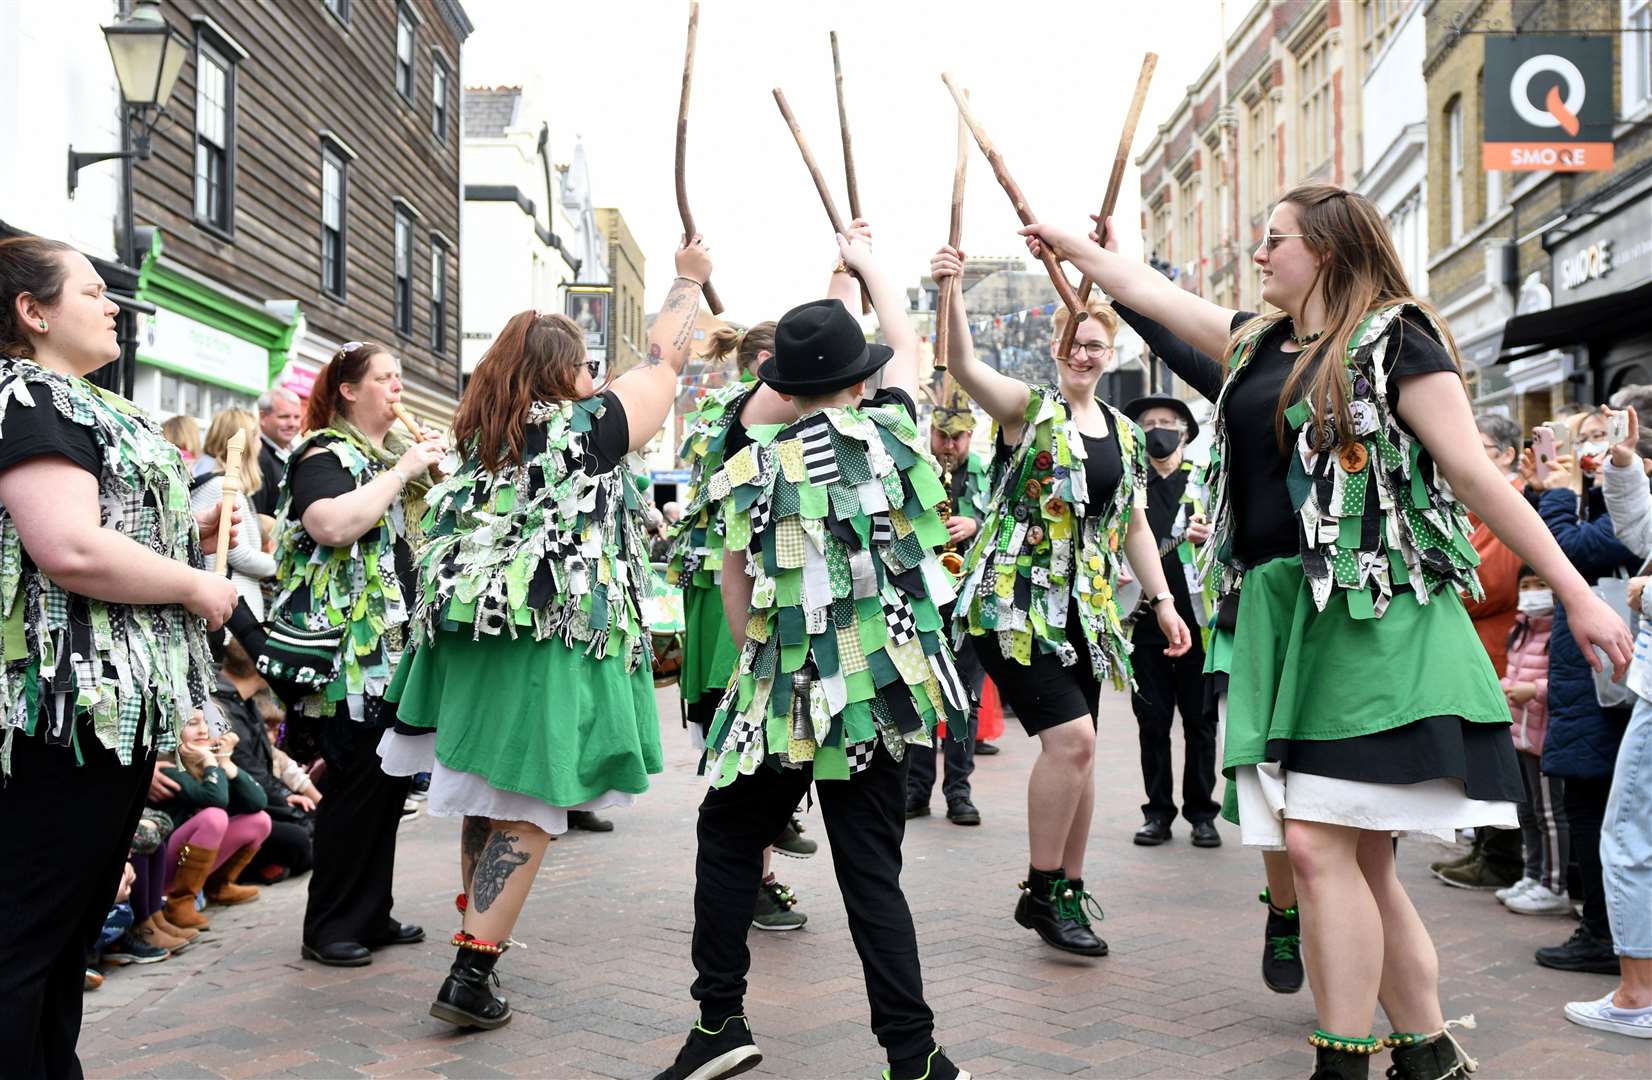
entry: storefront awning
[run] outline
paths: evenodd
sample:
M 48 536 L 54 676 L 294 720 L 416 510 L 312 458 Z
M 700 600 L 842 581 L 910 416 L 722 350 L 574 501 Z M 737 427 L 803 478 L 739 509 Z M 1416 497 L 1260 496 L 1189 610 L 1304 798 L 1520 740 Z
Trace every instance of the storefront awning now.
M 1554 348 L 1639 335 L 1646 332 L 1648 304 L 1652 304 L 1652 281 L 1628 290 L 1510 318 L 1504 329 L 1501 361 L 1506 362 Z

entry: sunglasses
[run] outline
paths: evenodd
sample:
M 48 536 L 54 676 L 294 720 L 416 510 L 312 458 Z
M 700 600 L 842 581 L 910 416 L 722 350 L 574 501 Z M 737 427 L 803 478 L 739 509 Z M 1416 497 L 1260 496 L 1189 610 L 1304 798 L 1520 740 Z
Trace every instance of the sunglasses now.
M 1270 232 L 1265 235 L 1264 242 L 1266 249 L 1270 252 L 1276 249 L 1283 240 L 1289 238 L 1304 238 L 1307 234 L 1292 234 L 1274 233 Z

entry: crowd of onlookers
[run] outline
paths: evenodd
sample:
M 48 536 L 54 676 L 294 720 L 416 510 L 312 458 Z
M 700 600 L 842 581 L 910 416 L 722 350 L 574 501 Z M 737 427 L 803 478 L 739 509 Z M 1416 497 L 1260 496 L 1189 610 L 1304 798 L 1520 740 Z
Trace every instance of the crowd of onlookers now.
M 1595 1028 L 1652 1039 L 1652 699 L 1652 671 L 1642 672 L 1652 631 L 1637 632 L 1636 661 L 1625 680 L 1613 682 L 1609 664 L 1598 674 L 1568 630 L 1565 607 L 1539 577 L 1477 520 L 1472 537 L 1485 596 L 1468 608 L 1505 689 L 1526 797 L 1519 809 L 1520 831 L 1479 829 L 1466 856 L 1431 867 L 1445 885 L 1488 891 L 1512 914 L 1576 921 L 1568 936 L 1536 951 L 1535 962 L 1548 968 L 1620 976 L 1619 985 L 1600 999 L 1568 1004 L 1567 1019 Z M 1652 432 L 1639 428 L 1638 416 L 1652 416 L 1652 385 L 1621 390 L 1606 407 L 1569 406 L 1554 421 L 1527 434 L 1504 416 L 1485 414 L 1477 422 L 1485 452 L 1526 495 L 1580 574 L 1636 629 L 1652 606 L 1646 587 L 1652 546 Z

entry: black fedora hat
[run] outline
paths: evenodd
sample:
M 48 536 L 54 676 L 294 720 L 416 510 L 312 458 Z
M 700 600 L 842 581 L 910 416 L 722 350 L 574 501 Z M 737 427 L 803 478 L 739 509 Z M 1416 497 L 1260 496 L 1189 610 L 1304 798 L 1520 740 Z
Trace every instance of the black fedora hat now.
M 1199 435 L 1199 425 L 1187 403 L 1179 398 L 1166 395 L 1148 395 L 1131 400 L 1122 410 L 1131 420 L 1139 422 L 1140 414 L 1151 408 L 1166 408 L 1178 414 L 1186 427 L 1185 438 L 1189 444 Z
M 825 395 L 856 384 L 880 369 L 893 356 L 890 347 L 867 342 L 856 318 L 837 299 L 824 299 L 800 305 L 788 311 L 776 325 L 774 352 L 759 368 L 759 378 L 778 392 L 806 396 Z

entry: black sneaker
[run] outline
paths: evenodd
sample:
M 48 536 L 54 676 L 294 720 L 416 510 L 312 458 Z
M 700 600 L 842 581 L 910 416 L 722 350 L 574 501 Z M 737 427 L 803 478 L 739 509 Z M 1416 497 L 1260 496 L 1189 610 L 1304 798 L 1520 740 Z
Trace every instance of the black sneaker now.
M 903 1068 L 900 1075 L 896 1076 L 896 1066 L 892 1065 L 884 1069 L 881 1075 L 882 1080 L 971 1080 L 971 1074 L 960 1069 L 946 1057 L 943 1049 L 937 1044 L 925 1059 L 923 1071 L 912 1070 L 911 1075 L 907 1075 L 907 1070 Z
M 1564 945 L 1536 949 L 1535 960 L 1539 965 L 1558 970 L 1614 975 L 1620 975 L 1620 965 L 1611 942 L 1594 937 L 1585 927 L 1579 926 Z
M 975 745 L 974 752 L 977 756 L 992 756 L 1000 753 L 999 747 L 985 740 L 977 740 Z
M 653 1080 L 719 1080 L 746 1072 L 761 1063 L 762 1055 L 752 1038 L 748 1022 L 742 1014 L 724 1020 L 715 1031 L 704 1026 L 703 1022 L 695 1024 L 672 1066 L 658 1074 Z
M 1272 905 L 1269 892 L 1265 889 L 1258 897 L 1268 908 L 1261 968 L 1263 981 L 1272 992 L 1283 994 L 1293 994 L 1299 992 L 1304 982 L 1304 969 L 1301 954 L 1300 923 L 1298 909 L 1294 906 L 1281 912 Z
M 171 956 L 170 951 L 145 942 L 135 935 L 128 929 L 117 942 L 102 953 L 102 959 L 107 962 L 119 965 L 132 964 L 150 964 L 164 961 Z

